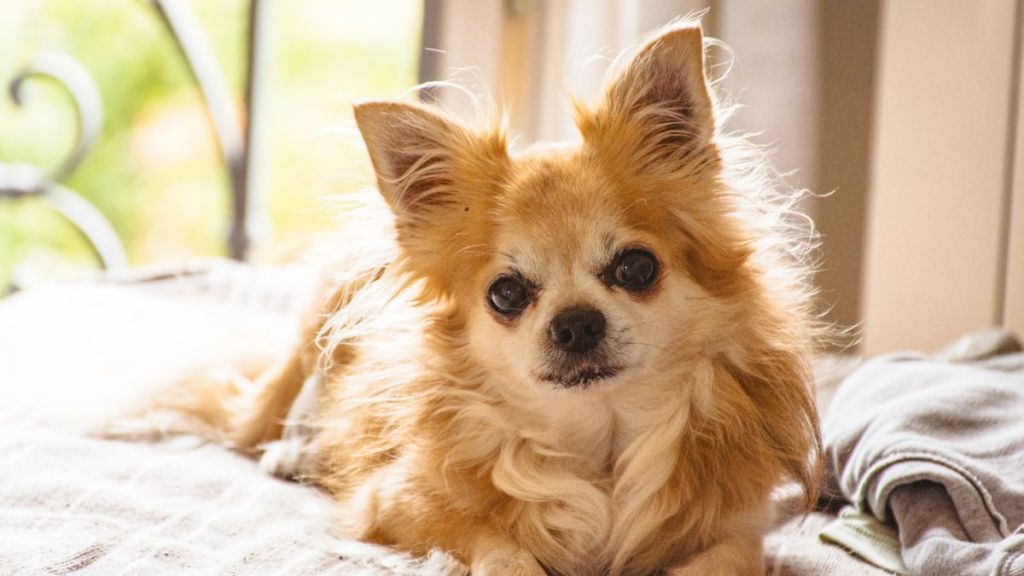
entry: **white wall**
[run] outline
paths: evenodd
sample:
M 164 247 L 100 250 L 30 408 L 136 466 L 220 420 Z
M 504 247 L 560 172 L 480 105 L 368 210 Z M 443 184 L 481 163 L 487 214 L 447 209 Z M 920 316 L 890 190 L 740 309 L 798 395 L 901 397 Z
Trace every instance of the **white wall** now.
M 969 331 L 988 327 L 1000 322 L 1002 253 L 1010 127 L 1014 36 L 1016 5 L 1011 0 L 980 0 L 969 2 L 935 2 L 928 0 L 904 0 L 884 4 L 874 164 L 868 222 L 866 273 L 864 288 L 865 307 L 864 348 L 869 353 L 907 347 L 934 349 Z

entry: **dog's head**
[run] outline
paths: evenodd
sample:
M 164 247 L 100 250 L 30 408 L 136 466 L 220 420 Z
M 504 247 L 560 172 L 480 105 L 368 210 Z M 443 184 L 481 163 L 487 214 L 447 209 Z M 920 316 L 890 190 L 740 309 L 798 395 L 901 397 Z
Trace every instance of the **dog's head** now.
M 356 116 L 368 146 L 383 194 L 397 217 L 399 241 L 411 270 L 425 279 L 435 294 L 452 298 L 467 318 L 469 344 L 476 361 L 515 386 L 582 388 L 608 381 L 634 380 L 670 370 L 681 355 L 700 353 L 729 326 L 729 312 L 717 305 L 716 295 L 741 292 L 744 282 L 733 274 L 750 253 L 746 238 L 729 218 L 730 208 L 721 188 L 713 106 L 705 80 L 701 31 L 695 26 L 669 30 L 642 48 L 608 86 L 595 110 L 576 109 L 583 144 L 571 147 L 539 147 L 512 158 L 500 132 L 475 132 L 427 107 L 398 103 L 367 103 L 356 108 Z
M 384 196 L 395 215 L 404 268 L 423 282 L 429 297 L 448 301 L 455 313 L 446 320 L 459 333 L 445 344 L 510 392 L 549 398 L 552 390 L 586 391 L 685 381 L 680 375 L 709 359 L 718 378 L 731 381 L 749 410 L 758 412 L 769 448 L 780 452 L 790 473 L 810 485 L 813 472 L 806 455 L 814 437 L 815 411 L 807 389 L 804 357 L 810 340 L 809 302 L 799 263 L 790 258 L 779 233 L 779 210 L 766 210 L 747 190 L 736 186 L 729 139 L 716 133 L 716 107 L 705 76 L 703 40 L 699 26 L 674 26 L 654 37 L 612 75 L 595 107 L 576 105 L 576 121 L 582 136 L 581 144 L 536 147 L 513 157 L 500 130 L 474 131 L 426 106 L 381 102 L 363 104 L 355 110 Z

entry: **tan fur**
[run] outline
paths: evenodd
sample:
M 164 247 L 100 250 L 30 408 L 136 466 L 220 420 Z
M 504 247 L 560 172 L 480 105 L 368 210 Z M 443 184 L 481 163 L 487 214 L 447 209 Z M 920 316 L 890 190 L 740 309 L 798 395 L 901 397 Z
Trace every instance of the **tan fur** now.
M 543 574 L 540 564 L 560 574 L 646 574 L 675 566 L 674 574 L 762 574 L 761 536 L 770 519 L 770 491 L 786 478 L 802 482 L 809 500 L 816 494 L 819 440 L 806 362 L 816 330 L 804 281 L 801 242 L 793 240 L 785 211 L 761 173 L 733 162 L 751 150 L 721 131 L 722 118 L 705 81 L 701 31 L 684 22 L 659 33 L 613 76 L 596 106 L 575 105 L 583 142 L 578 146 L 542 147 L 511 157 L 501 130 L 473 131 L 430 107 L 390 102 L 365 103 L 355 109 L 392 223 L 338 245 L 320 310 L 311 317 L 304 344 L 283 367 L 263 377 L 245 409 L 223 425 L 237 444 L 251 449 L 280 435 L 280 424 L 307 375 L 320 371 L 323 389 L 316 416 L 317 480 L 339 501 L 339 521 L 347 535 L 420 553 L 439 546 L 467 562 L 475 574 Z M 583 389 L 558 389 L 533 377 L 539 337 L 554 312 L 579 301 L 605 309 L 627 367 L 621 374 Z M 595 277 L 614 249 L 641 244 L 660 259 L 663 274 L 649 292 L 637 295 L 602 286 Z M 516 320 L 497 318 L 484 301 L 489 281 L 511 265 L 534 275 L 543 286 L 534 304 Z M 367 214 L 388 214 L 380 203 Z

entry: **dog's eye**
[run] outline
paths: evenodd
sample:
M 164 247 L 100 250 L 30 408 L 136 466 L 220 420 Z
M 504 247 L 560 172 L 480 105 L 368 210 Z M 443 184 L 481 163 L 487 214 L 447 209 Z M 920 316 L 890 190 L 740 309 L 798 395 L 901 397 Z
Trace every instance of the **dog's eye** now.
M 658 263 L 655 257 L 650 252 L 640 249 L 632 249 L 624 252 L 614 261 L 614 283 L 631 292 L 640 292 L 649 288 L 657 277 L 658 269 Z
M 490 286 L 488 290 L 488 302 L 495 311 L 505 316 L 513 316 L 519 314 L 528 306 L 531 295 L 531 291 L 524 281 L 518 278 L 506 276 L 497 279 Z

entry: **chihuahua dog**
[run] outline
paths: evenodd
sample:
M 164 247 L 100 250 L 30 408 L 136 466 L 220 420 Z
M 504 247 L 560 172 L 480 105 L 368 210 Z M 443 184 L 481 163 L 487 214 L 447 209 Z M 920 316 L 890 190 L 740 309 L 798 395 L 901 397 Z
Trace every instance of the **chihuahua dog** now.
M 773 193 L 755 149 L 720 129 L 728 110 L 717 103 L 705 74 L 704 41 L 699 25 L 678 22 L 659 32 L 612 72 L 595 105 L 574 104 L 581 143 L 538 147 L 512 155 L 501 128 L 474 129 L 427 105 L 385 101 L 357 104 L 354 113 L 376 173 L 380 197 L 338 246 L 300 346 L 283 364 L 259 377 L 247 393 L 208 391 L 191 410 L 220 430 L 236 446 L 258 452 L 282 439 L 289 413 L 304 415 L 303 465 L 284 464 L 285 472 L 302 473 L 324 487 L 338 503 L 344 535 L 421 554 L 438 547 L 467 563 L 473 575 L 639 575 L 668 570 L 681 576 L 763 574 L 762 537 L 771 520 L 771 492 L 785 480 L 802 484 L 809 501 L 817 491 L 819 439 L 807 361 L 817 334 L 802 252 L 808 239 L 796 237 L 785 195 Z

